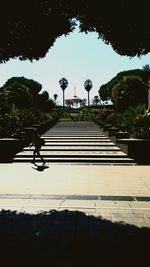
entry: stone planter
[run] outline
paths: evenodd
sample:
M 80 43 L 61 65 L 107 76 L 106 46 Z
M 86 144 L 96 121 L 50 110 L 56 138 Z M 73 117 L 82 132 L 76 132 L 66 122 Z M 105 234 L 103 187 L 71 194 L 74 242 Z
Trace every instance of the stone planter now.
M 103 133 L 108 137 L 111 139 L 114 139 L 115 133 L 115 132 L 119 130 L 119 128 L 113 127 L 111 126 L 110 128 L 109 125 L 106 125 L 106 128 L 104 125 L 103 129 Z
M 48 128 L 47 125 L 47 122 L 41 122 L 40 124 L 41 128 L 40 131 L 42 135 Z
M 116 139 L 128 139 L 130 137 L 130 133 L 126 131 L 120 131 L 116 132 L 112 135 L 111 134 L 110 138 L 114 143 L 116 143 Z
M 119 131 L 115 133 L 116 140 L 117 139 L 128 139 L 130 137 L 130 133 L 126 131 Z
M 124 152 L 131 158 L 135 159 L 135 161 L 139 164 L 150 164 L 150 140 L 148 139 L 140 139 L 131 138 L 127 139 L 116 139 L 116 143 L 120 148 L 123 152 Z
M 102 128 L 103 130 L 104 131 L 108 131 L 109 128 L 114 127 L 110 124 L 105 124 L 105 126 L 104 124 Z
M 43 133 L 42 132 L 42 125 L 40 124 L 34 124 L 32 125 L 31 126 L 31 127 L 36 128 L 39 134 Z
M 55 119 L 54 119 L 49 122 L 48 123 L 48 128 L 50 128 L 54 126 L 57 122 L 58 121 L 56 117 Z
M 127 131 L 127 125 L 123 124 L 119 125 L 120 130 L 124 132 L 125 131 Z
M 114 136 L 116 133 L 117 132 L 119 131 L 119 128 L 115 127 L 112 127 L 108 128 L 108 135 L 110 136 Z
M 0 138 L 0 163 L 7 163 L 12 162 L 14 157 L 15 157 L 16 153 L 18 153 L 20 151 L 20 147 L 21 145 L 19 140 L 14 138 Z

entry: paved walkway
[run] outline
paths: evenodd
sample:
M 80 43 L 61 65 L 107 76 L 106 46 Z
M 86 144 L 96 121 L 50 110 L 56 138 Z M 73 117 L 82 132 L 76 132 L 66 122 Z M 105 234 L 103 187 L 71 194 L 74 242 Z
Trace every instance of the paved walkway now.
M 150 226 L 150 166 L 95 166 L 91 165 L 85 166 L 71 165 L 49 164 L 43 171 L 29 163 L 15 163 L 11 164 L 0 164 L 0 208 L 13 210 L 24 211 L 33 213 L 41 211 L 47 211 L 51 209 L 55 209 L 59 211 L 66 209 L 74 211 L 77 210 L 82 211 L 89 215 L 102 216 L 102 217 L 112 221 L 121 221 L 139 226 Z

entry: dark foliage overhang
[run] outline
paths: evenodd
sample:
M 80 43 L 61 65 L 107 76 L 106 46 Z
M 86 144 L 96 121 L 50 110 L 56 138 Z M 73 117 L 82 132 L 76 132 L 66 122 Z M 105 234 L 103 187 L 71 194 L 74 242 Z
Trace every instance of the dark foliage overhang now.
M 150 1 L 148 0 L 139 1 L 135 0 L 81 0 L 30 0 L 1 0 L 0 31 L 0 62 L 4 62 L 12 58 L 18 57 L 22 60 L 29 59 L 29 60 L 38 59 L 44 57 L 50 48 L 55 43 L 56 38 L 64 34 L 66 35 L 74 30 L 76 20 L 79 20 L 80 24 L 80 30 L 84 32 L 93 31 L 97 32 L 106 44 L 111 44 L 114 50 L 121 55 L 134 56 L 140 56 L 150 52 L 150 25 L 149 21 Z

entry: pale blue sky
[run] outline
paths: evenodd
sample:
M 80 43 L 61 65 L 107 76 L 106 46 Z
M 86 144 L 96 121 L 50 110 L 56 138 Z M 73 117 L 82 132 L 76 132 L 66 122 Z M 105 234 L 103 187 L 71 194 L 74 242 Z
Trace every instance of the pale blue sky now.
M 150 53 L 140 58 L 135 57 L 131 59 L 129 57 L 121 56 L 114 52 L 110 45 L 105 45 L 103 41 L 97 38 L 97 33 L 79 33 L 77 28 L 73 33 L 65 37 L 63 36 L 57 39 L 53 47 L 50 49 L 45 58 L 31 62 L 27 60 L 25 61 L 20 61 L 17 59 L 11 60 L 4 64 L 0 64 L 0 87 L 10 78 L 16 76 L 23 76 L 37 81 L 42 84 L 43 90 L 47 90 L 52 99 L 55 92 L 59 95 L 58 99 L 60 104 L 62 101 L 62 91 L 59 86 L 59 80 L 63 77 L 67 78 L 69 84 L 65 92 L 66 99 L 74 96 L 74 86 L 76 86 L 76 93 L 78 97 L 87 98 L 87 94 L 84 88 L 84 81 L 87 79 L 91 79 L 93 83 L 93 87 L 90 93 L 90 98 L 92 99 L 94 95 L 98 95 L 98 91 L 101 85 L 107 82 L 115 76 L 118 72 L 131 69 L 140 68 L 140 69 L 146 64 L 150 64 Z

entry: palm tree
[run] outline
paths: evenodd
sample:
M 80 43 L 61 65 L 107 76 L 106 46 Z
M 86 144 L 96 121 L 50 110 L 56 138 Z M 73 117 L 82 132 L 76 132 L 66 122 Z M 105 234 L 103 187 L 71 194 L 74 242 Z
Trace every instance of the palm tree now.
M 147 64 L 143 66 L 142 70 L 146 71 L 150 71 L 150 65 L 148 64 Z
M 88 93 L 88 107 L 90 104 L 89 93 L 92 87 L 93 87 L 92 82 L 90 79 L 87 79 L 84 84 L 85 89 Z
M 64 92 L 67 86 L 68 86 L 68 82 L 66 78 L 63 78 L 59 80 L 59 84 L 63 92 L 63 108 L 65 105 L 65 99 Z
M 55 104 L 58 97 L 58 94 L 54 93 L 56 94 L 53 95 L 55 102 Z

